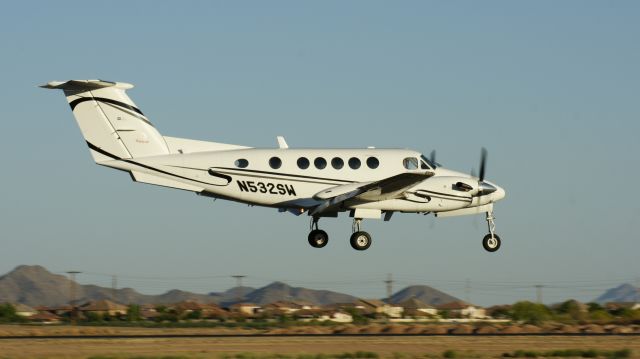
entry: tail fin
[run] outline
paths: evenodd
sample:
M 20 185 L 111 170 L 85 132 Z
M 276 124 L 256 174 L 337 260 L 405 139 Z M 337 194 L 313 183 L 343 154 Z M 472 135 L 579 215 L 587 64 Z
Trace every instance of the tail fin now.
M 59 89 L 63 90 L 81 131 L 91 150 L 91 154 L 96 162 L 125 158 L 132 158 L 168 154 L 169 149 L 164 139 L 147 118 L 136 106 L 124 91 L 133 87 L 131 84 L 98 80 L 71 80 L 64 82 L 50 82 L 40 87 L 51 89 Z

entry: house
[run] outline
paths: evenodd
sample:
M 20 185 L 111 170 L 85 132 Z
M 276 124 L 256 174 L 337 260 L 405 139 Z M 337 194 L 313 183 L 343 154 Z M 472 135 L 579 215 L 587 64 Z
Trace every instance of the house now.
M 250 316 L 256 315 L 255 314 L 262 308 L 258 305 L 253 303 L 238 303 L 234 304 L 229 307 L 229 311 L 232 313 L 240 314 Z
M 484 308 L 479 307 L 472 304 L 461 301 L 454 301 L 437 306 L 438 313 L 442 316 L 446 316 L 456 318 L 482 319 L 486 318 L 486 312 Z
M 41 323 L 46 324 L 53 324 L 61 322 L 62 318 L 54 314 L 47 311 L 43 311 L 32 315 L 28 318 L 28 319 L 33 322 Z
M 300 310 L 304 309 L 303 306 L 293 302 L 285 301 L 278 301 L 276 302 L 270 303 L 266 305 L 262 308 L 264 312 L 268 313 L 279 314 L 290 314 Z M 310 309 L 309 307 L 305 309 Z
M 605 309 L 609 311 L 615 311 L 623 309 L 638 310 L 640 310 L 640 302 L 609 302 L 605 304 Z
M 352 315 L 338 310 L 307 309 L 303 309 L 298 311 L 293 314 L 301 321 L 329 321 L 341 323 L 349 323 L 353 321 Z
M 70 305 L 60 305 L 62 306 L 46 307 L 38 307 L 37 309 L 42 312 L 46 310 L 46 311 L 50 312 L 59 316 L 64 316 L 68 315 L 72 312 L 74 308 Z
M 403 307 L 403 315 L 406 317 L 425 317 L 437 316 L 438 312 L 436 308 L 427 304 L 420 300 L 415 297 L 412 297 L 396 305 Z
M 127 313 L 128 307 L 124 305 L 105 299 L 101 300 L 91 301 L 79 307 L 80 312 L 86 315 L 90 313 L 113 316 L 124 315 Z
M 395 318 L 399 318 L 402 316 L 404 308 L 400 306 L 387 303 L 381 300 L 371 299 L 358 299 L 355 304 L 356 308 L 361 307 L 363 308 L 365 312 L 371 312 L 377 314 L 383 314 L 389 317 Z
M 341 323 L 349 323 L 353 322 L 353 318 L 352 315 L 344 312 L 338 311 L 330 311 L 325 314 L 321 315 L 318 319 L 320 321 L 329 321 Z
M 38 313 L 39 312 L 35 309 L 31 307 L 21 303 L 17 303 L 13 304 L 10 304 L 14 307 L 15 311 L 15 314 L 22 317 L 29 317 Z

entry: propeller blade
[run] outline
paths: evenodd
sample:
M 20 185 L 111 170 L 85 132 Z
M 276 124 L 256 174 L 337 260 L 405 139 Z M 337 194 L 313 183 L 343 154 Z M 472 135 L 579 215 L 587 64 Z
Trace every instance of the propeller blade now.
M 487 152 L 486 148 L 483 147 L 481 151 L 480 171 L 479 174 L 479 181 L 481 182 L 484 180 L 486 167 L 487 153 Z
M 435 165 L 436 163 L 436 151 L 434 150 L 432 150 L 430 154 L 430 159 L 431 163 Z

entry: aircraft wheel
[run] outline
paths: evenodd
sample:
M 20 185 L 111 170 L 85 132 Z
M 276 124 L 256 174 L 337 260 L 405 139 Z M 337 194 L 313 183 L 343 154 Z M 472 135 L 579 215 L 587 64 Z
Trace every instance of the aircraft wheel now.
M 353 233 L 350 238 L 350 243 L 351 245 L 354 249 L 362 251 L 368 249 L 371 245 L 371 241 L 372 243 L 371 236 L 366 232 L 362 231 L 358 231 L 354 233 Z
M 493 252 L 497 251 L 500 247 L 501 245 L 501 241 L 500 237 L 496 234 L 492 235 L 488 234 L 483 238 L 482 242 L 484 249 L 489 252 Z
M 324 231 L 319 229 L 315 229 L 310 232 L 308 236 L 308 241 L 311 246 L 315 248 L 321 248 L 325 246 L 328 242 L 328 234 Z

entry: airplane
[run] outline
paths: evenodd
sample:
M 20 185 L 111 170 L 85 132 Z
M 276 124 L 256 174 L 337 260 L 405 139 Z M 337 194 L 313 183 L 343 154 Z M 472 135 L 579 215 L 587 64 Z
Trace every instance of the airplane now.
M 481 242 L 487 252 L 496 252 L 501 247 L 501 239 L 495 232 L 493 204 L 506 196 L 505 190 L 493 183 L 485 180 L 487 150 L 482 149 L 478 177 L 443 168 L 435 159 L 435 152 L 428 158 L 419 152 L 407 149 L 383 149 L 371 147 L 360 149 L 336 149 L 290 148 L 283 137 L 277 136 L 278 148 L 258 148 L 181 138 L 162 136 L 148 118 L 125 93 L 134 86 L 127 83 L 98 80 L 49 81 L 40 87 L 63 91 L 95 162 L 100 165 L 128 172 L 133 181 L 194 192 L 200 196 L 234 201 L 251 205 L 270 207 L 299 216 L 306 213 L 310 218 L 309 244 L 315 248 L 325 247 L 329 240 L 328 234 L 317 226 L 321 217 L 337 217 L 340 212 L 348 212 L 353 219 L 350 243 L 353 248 L 360 251 L 368 249 L 372 242 L 371 235 L 363 230 L 362 219 L 383 219 L 388 222 L 395 212 L 429 214 L 439 217 L 485 214 L 489 232 Z

